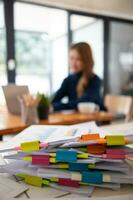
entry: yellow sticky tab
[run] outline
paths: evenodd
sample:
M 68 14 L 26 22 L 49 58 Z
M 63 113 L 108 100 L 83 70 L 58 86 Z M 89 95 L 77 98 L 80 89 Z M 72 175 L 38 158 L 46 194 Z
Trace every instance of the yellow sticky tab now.
M 132 141 L 127 138 L 125 138 L 125 144 L 132 144 Z
M 56 163 L 56 158 L 53 157 L 49 159 L 49 162 L 52 163 Z
M 92 163 L 88 165 L 89 169 L 95 169 L 96 165 L 93 163 Z
M 59 180 L 59 178 L 53 177 L 49 179 L 51 180 L 50 181 L 54 182 L 58 182 Z
M 30 142 L 26 142 L 21 144 L 21 149 L 24 153 L 25 152 L 38 151 L 39 149 L 39 141 L 34 141 Z
M 52 157 L 56 157 L 56 153 L 50 153 L 49 155 Z
M 85 153 L 87 152 L 87 148 L 82 147 L 80 148 L 79 149 L 79 150 Z
M 45 179 L 44 179 L 42 183 L 45 185 L 49 186 L 49 181 Z
M 120 145 L 125 145 L 125 141 L 124 136 L 118 135 L 108 135 L 107 137 L 106 135 L 107 145 L 107 146 L 111 146 Z
M 111 182 L 111 176 L 106 174 L 104 174 L 103 177 L 103 182 Z
M 86 153 L 82 153 L 84 154 L 78 154 L 77 157 L 83 159 L 87 159 L 88 158 L 88 154 Z
M 35 186 L 41 187 L 43 182 L 43 179 L 39 177 L 31 176 L 26 175 L 25 178 L 25 183 Z
M 72 172 L 71 174 L 71 178 L 72 180 L 81 181 L 82 178 L 80 173 L 76 172 Z
M 24 174 L 17 174 L 15 175 L 21 178 L 24 178 L 25 180 L 26 175 Z
M 80 182 L 81 185 L 90 185 L 88 183 Z
M 65 164 L 60 164 L 58 165 L 60 169 L 68 169 L 69 167 L 69 165 L 64 163 Z
M 30 161 L 31 163 L 32 159 L 32 156 L 25 156 L 23 159 L 23 160 L 28 161 Z

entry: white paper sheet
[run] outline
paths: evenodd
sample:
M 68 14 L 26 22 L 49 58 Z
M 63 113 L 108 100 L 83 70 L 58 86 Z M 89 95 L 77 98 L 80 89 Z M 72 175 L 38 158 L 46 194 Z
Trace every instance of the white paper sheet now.
M 6 177 L 0 176 L 0 200 L 10 199 L 15 197 L 21 194 L 27 190 L 28 190 L 28 187 L 19 183 L 16 182 L 8 177 Z
M 17 135 L 8 142 L 4 142 L 6 143 L 0 145 L 0 150 L 5 149 L 16 147 L 20 145 L 20 143 L 25 142 L 36 140 L 43 142 L 55 141 L 72 137 L 72 138 L 75 137 L 81 136 L 83 134 L 98 132 L 100 133 L 100 129 L 96 126 L 95 122 L 90 122 L 86 123 L 83 123 L 75 125 L 69 126 L 63 126 L 39 125 L 35 125 L 31 126 L 23 131 L 19 134 Z M 72 130 L 77 130 L 75 131 Z

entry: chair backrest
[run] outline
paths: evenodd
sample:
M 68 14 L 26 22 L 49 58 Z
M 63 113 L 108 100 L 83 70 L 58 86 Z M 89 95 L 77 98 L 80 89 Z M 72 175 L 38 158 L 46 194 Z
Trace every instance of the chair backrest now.
M 131 96 L 115 95 L 111 95 L 109 94 L 105 96 L 105 105 L 109 111 L 117 114 L 124 114 L 125 116 L 125 121 L 129 121 L 131 119 L 133 110 L 133 98 Z

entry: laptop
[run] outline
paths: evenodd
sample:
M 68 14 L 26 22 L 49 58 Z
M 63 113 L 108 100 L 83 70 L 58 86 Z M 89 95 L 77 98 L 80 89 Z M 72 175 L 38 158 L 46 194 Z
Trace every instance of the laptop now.
M 25 94 L 29 94 L 29 91 L 28 86 L 23 85 L 19 86 L 12 84 L 10 84 L 6 86 L 2 86 L 3 91 L 5 98 L 7 106 L 8 111 L 13 114 L 15 115 L 19 115 L 21 114 L 21 110 L 19 101 L 18 100 L 18 96 L 21 96 Z

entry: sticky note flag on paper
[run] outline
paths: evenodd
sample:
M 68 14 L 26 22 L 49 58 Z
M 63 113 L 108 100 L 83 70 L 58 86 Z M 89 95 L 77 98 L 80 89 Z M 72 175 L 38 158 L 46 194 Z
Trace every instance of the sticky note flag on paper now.
M 61 150 L 57 150 L 56 153 L 56 160 L 62 162 L 76 162 L 77 160 L 77 152 L 75 151 Z
M 31 142 L 27 142 L 21 143 L 21 149 L 23 152 L 27 152 L 38 151 L 39 149 L 39 141 L 33 141 Z
M 32 164 L 35 165 L 49 165 L 49 159 L 50 159 L 49 155 L 33 155 L 32 158 Z
M 90 163 L 88 166 L 89 169 L 95 169 L 96 168 L 96 164 L 94 163 Z
M 49 179 L 51 180 L 50 181 L 54 182 L 58 182 L 59 180 L 59 178 L 53 177 Z
M 88 171 L 88 164 L 82 163 L 69 163 L 69 170 L 74 171 Z
M 41 187 L 43 182 L 43 179 L 39 177 L 26 175 L 25 178 L 25 183 L 35 186 Z
M 43 179 L 43 183 L 42 181 L 43 185 L 49 186 L 50 181 L 46 179 Z
M 81 181 L 82 178 L 81 173 L 76 172 L 72 172 L 71 175 L 71 179 L 74 180 Z
M 69 167 L 70 166 L 66 163 L 62 163 L 57 166 L 61 169 L 68 169 Z
M 102 184 L 103 180 L 103 177 L 102 172 L 98 171 L 94 171 L 96 172 L 92 171 L 94 172 L 89 171 L 91 172 L 82 172 L 82 182 L 96 184 Z
M 111 176 L 107 174 L 103 174 L 103 182 L 111 182 Z
M 103 143 L 103 145 L 101 144 L 91 144 L 93 145 L 88 145 L 87 149 L 88 151 L 88 153 L 93 154 L 97 154 L 97 155 L 105 153 L 106 147 Z
M 81 137 L 81 141 L 95 140 L 96 140 L 100 139 L 100 135 L 96 133 L 97 134 L 90 134 L 82 135 Z
M 82 154 L 78 154 L 77 157 L 80 159 L 87 159 L 89 155 L 87 154 L 89 153 L 80 153 Z
M 107 145 L 107 146 L 111 146 L 120 145 L 125 145 L 125 141 L 124 136 L 118 135 L 108 135 L 107 137 L 106 135 Z
M 32 156 L 26 156 L 22 159 L 25 161 L 30 161 L 31 163 L 32 159 Z
M 66 186 L 79 188 L 80 186 L 79 181 L 78 181 L 67 179 L 60 178 L 58 184 L 61 185 Z
M 49 159 L 50 164 L 51 163 L 56 163 L 56 158 L 52 157 Z
M 115 149 L 111 148 L 106 150 L 106 154 L 104 156 L 105 158 L 110 159 L 125 159 L 125 150 L 123 149 Z

